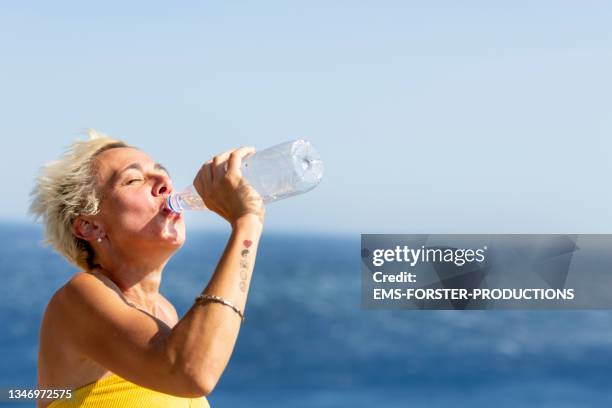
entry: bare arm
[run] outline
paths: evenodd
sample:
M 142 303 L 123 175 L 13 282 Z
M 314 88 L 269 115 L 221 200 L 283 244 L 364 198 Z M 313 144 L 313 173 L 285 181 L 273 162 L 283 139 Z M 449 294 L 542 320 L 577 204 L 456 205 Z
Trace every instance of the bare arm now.
M 240 328 L 241 320 L 237 313 L 227 306 L 216 303 L 206 303 L 205 305 L 195 304 L 173 330 L 168 340 L 168 350 L 170 359 L 190 377 L 200 378 L 202 387 L 206 393 L 210 392 L 222 374 L 231 356 Z M 237 225 L 233 231 L 213 278 L 203 293 L 220 296 L 230 301 L 244 313 L 248 290 L 260 235 L 262 228 L 258 219 L 245 219 Z
M 162 322 L 127 304 L 120 294 L 91 274 L 82 273 L 76 275 L 62 290 L 58 301 L 59 313 L 65 317 L 67 337 L 83 355 L 94 360 L 111 371 L 134 383 L 165 393 L 182 396 L 198 396 L 210 393 L 218 381 L 228 362 L 234 347 L 240 327 L 240 318 L 230 307 L 216 303 L 195 304 L 172 329 Z M 228 220 L 232 226 L 232 234 L 216 269 L 203 293 L 224 297 L 244 312 L 257 249 L 263 226 L 263 207 L 260 196 L 243 181 L 239 169 L 241 158 L 253 150 L 244 148 L 215 157 L 201 169 L 194 183 L 208 207 Z

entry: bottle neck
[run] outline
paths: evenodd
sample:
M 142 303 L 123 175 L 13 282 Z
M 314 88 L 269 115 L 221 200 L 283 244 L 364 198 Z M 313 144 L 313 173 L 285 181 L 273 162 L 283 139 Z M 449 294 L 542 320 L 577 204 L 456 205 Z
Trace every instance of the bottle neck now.
M 182 206 L 181 205 L 180 195 L 176 193 L 172 193 L 167 197 L 166 202 L 167 208 L 176 213 L 182 213 L 184 210 Z

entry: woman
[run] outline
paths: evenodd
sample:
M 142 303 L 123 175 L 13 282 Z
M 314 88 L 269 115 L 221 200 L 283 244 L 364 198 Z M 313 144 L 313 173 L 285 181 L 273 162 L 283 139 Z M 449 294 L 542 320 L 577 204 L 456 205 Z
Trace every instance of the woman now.
M 216 212 L 231 224 L 232 232 L 224 252 L 209 282 L 186 315 L 180 321 L 172 304 L 158 292 L 163 270 L 170 257 L 182 246 L 186 235 L 183 217 L 166 209 L 165 198 L 174 190 L 166 169 L 141 151 L 91 130 L 90 140 L 75 142 L 62 158 L 44 167 L 33 192 L 32 212 L 43 219 L 48 240 L 58 252 L 82 269 L 54 294 L 47 306 L 41 326 L 38 373 L 38 389 L 70 390 L 71 399 L 53 397 L 38 401 L 38 407 L 60 408 L 76 406 L 107 407 L 208 407 L 205 397 L 213 390 L 228 362 L 236 341 L 242 318 L 264 218 L 264 208 L 260 195 L 243 180 L 240 170 L 241 160 L 255 150 L 249 146 L 222 153 L 203 165 L 194 179 L 194 185 L 209 209 Z

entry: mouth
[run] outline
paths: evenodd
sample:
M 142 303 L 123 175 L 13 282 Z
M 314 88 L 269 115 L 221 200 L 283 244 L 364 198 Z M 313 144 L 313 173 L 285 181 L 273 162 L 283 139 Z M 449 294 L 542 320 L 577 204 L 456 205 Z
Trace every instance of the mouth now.
M 181 218 L 182 214 L 180 213 L 175 212 L 169 209 L 166 203 L 166 199 L 165 197 L 161 204 L 159 212 L 164 218 L 168 218 L 176 220 L 180 218 Z

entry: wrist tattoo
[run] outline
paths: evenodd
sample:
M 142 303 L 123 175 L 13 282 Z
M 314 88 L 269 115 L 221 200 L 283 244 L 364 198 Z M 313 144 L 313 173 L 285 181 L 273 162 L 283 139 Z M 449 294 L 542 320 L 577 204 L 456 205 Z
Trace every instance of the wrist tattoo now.
M 252 240 L 243 240 L 243 244 L 245 248 L 241 251 L 240 270 L 240 277 L 241 279 L 239 285 L 241 291 L 246 292 L 246 281 L 248 277 L 248 273 L 249 263 L 247 259 L 250 252 L 248 248 L 252 245 Z

